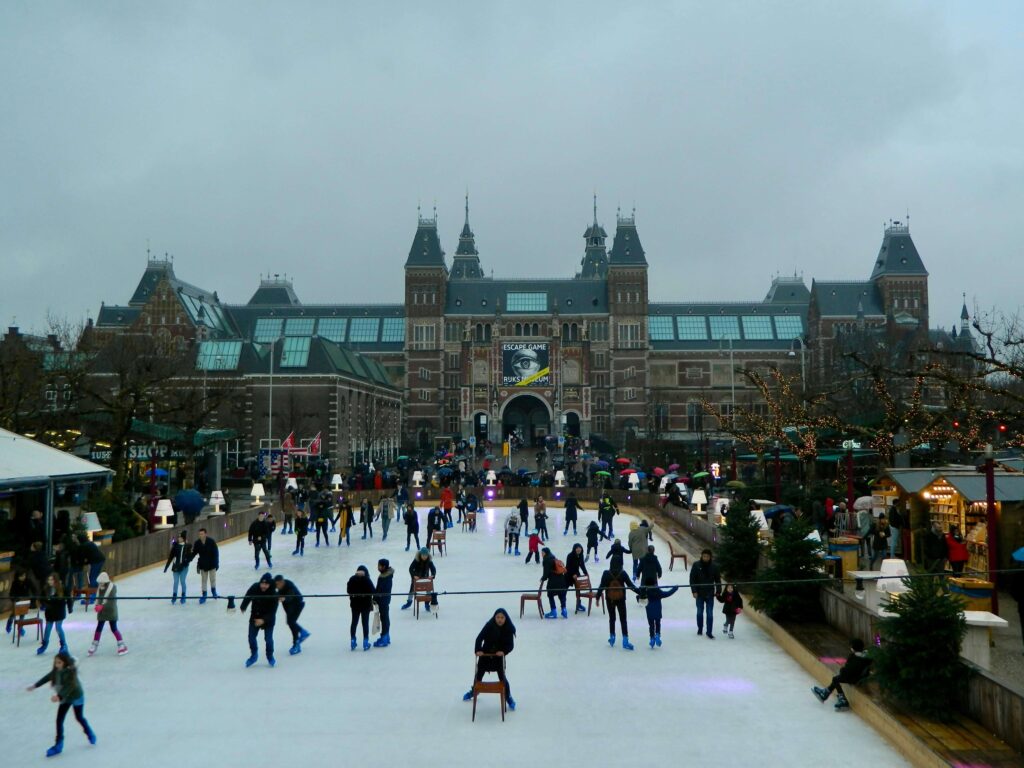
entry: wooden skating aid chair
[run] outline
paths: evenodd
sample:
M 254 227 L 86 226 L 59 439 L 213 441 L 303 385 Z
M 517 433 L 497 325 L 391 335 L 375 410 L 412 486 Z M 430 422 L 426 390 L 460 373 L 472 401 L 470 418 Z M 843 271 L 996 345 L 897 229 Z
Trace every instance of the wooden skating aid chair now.
M 477 703 L 477 699 L 480 694 L 496 694 L 500 696 L 501 718 L 504 723 L 506 710 L 506 689 L 505 684 L 502 679 L 488 681 L 482 680 L 476 680 L 476 668 L 479 663 L 481 658 L 494 657 L 494 654 L 486 654 L 481 657 L 476 657 L 474 668 L 474 682 L 472 690 L 472 699 L 473 703 L 472 714 L 472 721 L 475 722 L 475 718 Z M 505 667 L 505 661 L 503 656 L 501 658 L 502 670 L 504 673 Z
M 420 605 L 425 604 L 429 607 L 432 601 L 434 593 L 434 586 L 433 579 L 426 578 L 416 579 L 414 583 L 414 616 L 418 621 L 420 610 Z M 436 605 L 433 611 L 428 610 L 428 612 L 433 612 L 436 619 L 437 615 Z
M 538 588 L 537 593 L 526 593 L 521 595 L 520 608 L 520 618 L 523 617 L 526 605 L 528 601 L 536 601 L 537 606 L 540 617 L 543 619 L 544 615 L 542 604 L 542 588 Z
M 16 643 L 16 647 L 20 647 L 20 641 L 23 627 L 35 626 L 36 630 L 36 640 L 41 642 L 42 638 L 42 629 L 43 621 L 40 616 L 38 608 L 32 608 L 29 601 L 16 602 L 13 609 L 12 643 Z M 30 614 L 34 611 L 34 616 Z
M 447 552 L 446 535 L 446 531 L 433 531 L 429 542 L 428 543 L 428 550 L 432 552 L 436 548 L 438 554 L 443 557 Z

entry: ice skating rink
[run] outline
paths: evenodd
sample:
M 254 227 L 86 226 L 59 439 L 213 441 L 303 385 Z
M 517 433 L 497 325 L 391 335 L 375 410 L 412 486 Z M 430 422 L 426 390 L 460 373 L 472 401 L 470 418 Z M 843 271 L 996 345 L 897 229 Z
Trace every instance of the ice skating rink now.
M 220 601 L 170 605 L 171 576 L 159 567 L 116 581 L 121 596 L 167 594 L 169 599 L 120 602 L 120 626 L 131 652 L 119 658 L 108 627 L 95 657 L 86 656 L 96 615 L 78 607 L 65 624 L 71 651 L 79 660 L 88 717 L 99 738 L 91 748 L 69 714 L 61 765 L 174 767 L 261 766 L 521 766 L 536 762 L 594 766 L 652 764 L 795 766 L 899 766 L 907 763 L 852 712 L 837 713 L 811 695 L 812 679 L 744 616 L 739 617 L 734 641 L 719 633 L 722 616 L 716 612 L 716 640 L 696 636 L 693 599 L 682 590 L 664 603 L 663 648 L 649 649 L 645 611 L 629 597 L 629 632 L 636 651 L 608 648 L 608 621 L 596 605 L 593 613 L 541 621 L 533 603 L 519 619 L 519 594 L 440 596 L 439 618 L 398 610 L 404 600 L 397 595 L 392 604 L 391 647 L 349 651 L 347 598 L 309 599 L 300 621 L 312 634 L 300 655 L 289 657 L 290 635 L 280 609 L 276 629 L 277 667 L 268 668 L 261 648 L 259 664 L 246 670 L 248 615 L 226 612 L 224 595 L 241 596 L 266 568 L 254 571 L 251 548 L 242 540 L 221 547 Z M 7 635 L 0 657 L 0 717 L 5 765 L 39 765 L 53 740 L 55 710 L 47 690 L 23 691 L 51 667 L 55 636 L 48 654 L 36 657 L 32 639 L 16 650 Z M 310 535 L 304 559 L 290 555 L 294 537 L 274 534 L 272 572 L 292 579 L 306 595 L 344 591 L 347 578 L 364 563 L 375 580 L 377 559 L 387 557 L 396 569 L 395 592 L 407 590 L 411 552 L 405 552 L 405 527 L 393 522 L 388 540 L 360 540 L 361 529 L 353 528 L 351 547 L 315 547 Z M 449 529 L 449 555 L 437 559 L 439 590 L 536 589 L 541 569 L 520 559 L 501 554 L 502 528 L 507 508 L 483 512 L 476 534 Z M 481 696 L 476 723 L 461 695 L 470 687 L 475 636 L 496 607 L 506 607 L 519 633 L 507 669 L 518 708 L 501 723 L 497 696 Z M 595 513 L 581 512 L 578 536 L 562 536 L 562 509 L 550 507 L 551 548 L 563 561 Z M 666 543 L 655 541 L 665 572 L 663 586 L 686 582 L 680 563 L 669 573 Z M 600 542 L 601 564 L 587 563 L 595 586 L 607 564 L 608 542 Z M 188 577 L 189 598 L 198 598 L 200 581 L 193 568 Z M 616 531 L 624 541 L 632 517 L 617 516 Z

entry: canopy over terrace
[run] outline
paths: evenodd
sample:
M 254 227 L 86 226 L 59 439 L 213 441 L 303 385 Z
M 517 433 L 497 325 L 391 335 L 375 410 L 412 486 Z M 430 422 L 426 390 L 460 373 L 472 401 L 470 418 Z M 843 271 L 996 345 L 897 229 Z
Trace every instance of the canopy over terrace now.
M 46 511 L 47 543 L 51 538 L 55 486 L 99 480 L 106 481 L 114 474 L 110 469 L 41 443 L 16 433 L 0 429 L 0 493 L 19 492 L 34 490 L 44 490 L 46 495 Z

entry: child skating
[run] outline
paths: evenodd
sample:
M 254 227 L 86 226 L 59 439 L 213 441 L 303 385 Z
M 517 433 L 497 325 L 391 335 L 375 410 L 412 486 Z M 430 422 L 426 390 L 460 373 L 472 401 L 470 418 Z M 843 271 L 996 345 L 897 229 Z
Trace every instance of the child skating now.
M 596 521 L 591 521 L 588 526 L 585 532 L 587 542 L 586 557 L 588 559 L 592 550 L 594 553 L 594 563 L 599 562 L 598 547 L 599 539 L 605 539 L 609 538 L 602 533 Z
M 536 561 L 540 566 L 541 562 L 541 556 L 540 551 L 541 539 L 538 531 L 534 530 L 530 534 L 528 542 L 528 553 L 525 561 L 526 565 L 530 563 L 532 558 L 536 558 Z
M 734 628 L 737 615 L 742 612 L 743 606 L 743 598 L 733 583 L 727 583 L 724 588 L 723 592 L 717 598 L 719 602 L 723 603 L 723 607 L 722 611 L 724 616 L 725 629 L 729 638 L 734 639 Z
M 129 651 L 117 626 L 118 610 L 116 595 L 117 589 L 106 572 L 102 572 L 97 579 L 98 584 L 94 609 L 97 613 L 97 625 L 92 643 L 88 651 L 89 656 L 94 655 L 98 647 L 104 624 L 109 623 L 112 632 L 117 642 L 117 655 L 124 655 Z
M 51 670 L 34 684 L 25 689 L 30 692 L 48 683 L 52 685 L 55 691 L 50 700 L 58 704 L 56 723 L 56 737 L 54 745 L 47 750 L 46 757 L 52 757 L 63 752 L 64 732 L 64 721 L 69 710 L 73 708 L 76 719 L 82 727 L 90 744 L 96 744 L 96 736 L 84 716 L 84 693 L 77 672 L 74 660 L 65 650 L 55 655 Z
M 647 599 L 645 608 L 649 627 L 649 647 L 653 648 L 662 646 L 661 631 L 661 625 L 663 613 L 662 606 L 662 601 L 672 596 L 678 591 L 679 587 L 674 586 L 665 590 L 656 584 L 640 586 L 639 597 L 640 601 Z

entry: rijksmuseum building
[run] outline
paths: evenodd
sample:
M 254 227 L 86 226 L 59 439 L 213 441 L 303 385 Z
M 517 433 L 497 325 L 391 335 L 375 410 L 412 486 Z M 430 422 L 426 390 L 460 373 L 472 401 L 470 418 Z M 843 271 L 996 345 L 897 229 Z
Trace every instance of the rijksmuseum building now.
M 245 408 L 219 416 L 219 425 L 240 431 L 239 451 L 251 454 L 294 431 L 300 440 L 321 433 L 325 452 L 343 462 L 365 455 L 387 459 L 403 451 L 447 444 L 454 436 L 497 442 L 514 430 L 530 443 L 554 433 L 601 439 L 620 447 L 628 436 L 687 441 L 725 437 L 701 403 L 710 400 L 726 418 L 734 404 L 749 409 L 764 407 L 740 370 L 780 367 L 809 379 L 832 370 L 839 339 L 859 331 L 913 338 L 935 346 L 956 345 L 969 338 L 965 308 L 959 332 L 929 329 L 928 274 L 905 223 L 893 222 L 885 229 L 877 256 L 865 255 L 861 280 L 804 280 L 799 277 L 776 277 L 762 296 L 745 301 L 651 301 L 649 265 L 634 216 L 618 216 L 612 241 L 596 216 L 585 232 L 578 272 L 563 279 L 496 278 L 486 275 L 487 255 L 479 250 L 467 214 L 452 257 L 446 256 L 436 218 L 420 218 L 404 263 L 404 295 L 394 304 L 305 304 L 288 278 L 264 278 L 245 304 L 226 303 L 215 292 L 179 280 L 170 261 L 151 260 L 134 294 L 125 305 L 101 307 L 95 326 L 96 333 L 144 332 L 195 350 L 195 365 L 205 378 L 234 381 L 245 393 Z

